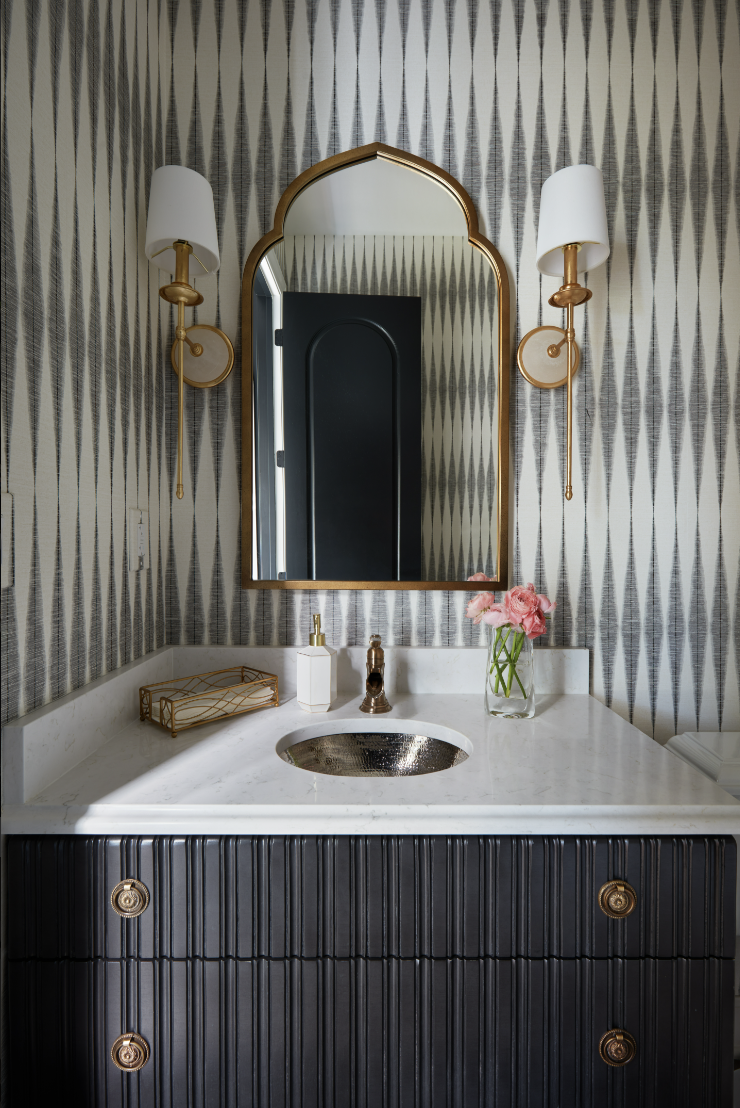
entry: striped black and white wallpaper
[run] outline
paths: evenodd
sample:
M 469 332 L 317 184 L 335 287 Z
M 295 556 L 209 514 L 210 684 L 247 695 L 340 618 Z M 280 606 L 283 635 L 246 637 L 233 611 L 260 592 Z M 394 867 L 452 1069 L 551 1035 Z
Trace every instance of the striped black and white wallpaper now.
M 239 590 L 239 372 L 208 394 L 187 390 L 186 499 L 174 500 L 174 377 L 167 362 L 172 320 L 156 293 L 162 276 L 142 259 L 148 184 L 153 167 L 168 161 L 206 173 L 214 188 L 223 262 L 218 275 L 198 282 L 206 298 L 197 318 L 221 325 L 240 344 L 240 274 L 249 249 L 271 222 L 276 200 L 296 172 L 337 151 L 377 139 L 412 150 L 459 176 L 478 206 L 484 232 L 501 249 L 516 291 L 515 339 L 542 321 L 560 321 L 546 299 L 558 282 L 538 277 L 534 257 L 540 184 L 553 170 L 582 160 L 604 169 L 612 250 L 610 261 L 588 277 L 595 297 L 577 319 L 584 355 L 576 392 L 574 500 L 563 503 L 564 396 L 533 389 L 511 368 L 512 581 L 532 580 L 560 604 L 548 640 L 592 649 L 594 694 L 660 740 L 683 729 L 737 729 L 740 652 L 738 422 L 740 49 L 737 4 L 661 0 L 204 0 L 3 0 L 2 489 L 14 494 L 14 586 L 2 593 L 3 719 L 25 712 L 164 642 L 303 642 L 311 609 L 318 605 L 333 643 L 362 643 L 376 629 L 390 642 L 446 645 L 478 641 L 464 617 L 465 593 L 288 593 Z M 150 509 L 150 571 L 138 576 L 126 572 L 126 507 Z
M 422 456 L 421 473 L 421 579 L 427 581 L 460 581 L 481 570 L 492 577 L 496 569 L 496 476 L 498 433 L 497 366 L 498 319 L 495 272 L 480 251 L 472 247 L 465 236 L 300 235 L 287 237 L 280 248 L 284 278 L 289 291 L 360 295 L 413 296 L 421 299 L 422 323 L 421 360 Z

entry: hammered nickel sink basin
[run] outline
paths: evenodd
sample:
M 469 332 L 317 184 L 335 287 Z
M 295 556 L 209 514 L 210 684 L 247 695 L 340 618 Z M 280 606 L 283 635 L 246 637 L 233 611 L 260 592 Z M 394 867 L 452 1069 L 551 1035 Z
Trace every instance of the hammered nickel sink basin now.
M 293 766 L 315 773 L 348 777 L 396 777 L 422 775 L 452 768 L 466 761 L 473 748 L 470 741 L 460 733 L 440 725 L 400 719 L 376 720 L 350 720 L 312 725 L 295 731 L 283 737 L 277 745 L 276 750 L 281 759 Z

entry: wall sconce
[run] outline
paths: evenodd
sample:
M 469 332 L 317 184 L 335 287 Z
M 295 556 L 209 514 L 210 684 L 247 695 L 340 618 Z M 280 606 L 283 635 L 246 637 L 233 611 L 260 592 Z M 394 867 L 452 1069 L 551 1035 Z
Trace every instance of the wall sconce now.
M 203 302 L 203 296 L 190 286 L 189 279 L 199 274 L 218 271 L 220 260 L 212 189 L 208 181 L 199 173 L 184 167 L 168 165 L 156 169 L 151 180 L 145 251 L 150 262 L 157 258 L 158 267 L 175 275 L 174 281 L 160 288 L 160 297 L 178 308 L 176 335 L 171 352 L 171 362 L 178 379 L 178 452 L 176 496 L 183 498 L 182 468 L 183 408 L 184 382 L 193 387 L 205 388 L 217 385 L 228 376 L 234 361 L 233 347 L 227 336 L 217 328 L 200 324 L 185 328 L 185 307 L 195 307 Z
M 521 373 L 531 384 L 541 388 L 556 388 L 567 383 L 567 469 L 565 499 L 572 499 L 571 457 L 572 453 L 572 380 L 580 362 L 580 352 L 575 340 L 573 311 L 575 306 L 584 303 L 591 298 L 592 292 L 578 283 L 578 273 L 592 270 L 604 263 L 610 254 L 602 172 L 594 166 L 583 164 L 565 168 L 550 176 L 542 185 L 537 247 L 537 266 L 542 274 L 564 277 L 564 284 L 548 300 L 550 306 L 567 309 L 566 329 L 548 325 L 537 327 L 524 336 L 518 348 L 517 359 Z M 564 345 L 566 349 L 565 366 L 559 359 Z

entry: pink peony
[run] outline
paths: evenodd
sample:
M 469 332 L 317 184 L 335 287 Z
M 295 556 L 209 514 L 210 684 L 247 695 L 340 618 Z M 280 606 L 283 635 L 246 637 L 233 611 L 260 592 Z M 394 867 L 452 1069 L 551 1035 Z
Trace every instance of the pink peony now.
M 478 594 L 469 601 L 466 611 L 466 617 L 473 619 L 474 624 L 479 624 L 485 612 L 494 605 L 495 598 L 493 594 L 488 592 L 484 592 Z
M 523 629 L 526 634 L 528 639 L 533 639 L 545 633 L 547 629 L 547 625 L 544 617 L 539 609 L 535 609 L 535 611 L 530 613 L 523 617 L 522 622 Z
M 538 597 L 532 584 L 525 586 L 515 586 L 505 594 L 503 601 L 504 606 L 509 615 L 511 624 L 520 624 L 525 616 L 529 615 L 538 610 L 539 604 Z
M 551 601 L 543 594 L 538 594 L 537 598 L 541 612 L 546 615 L 552 612 L 557 605 L 556 602 Z
M 509 625 L 515 633 L 526 633 L 528 639 L 533 639 L 545 633 L 547 629 L 546 619 L 555 609 L 556 603 L 551 601 L 543 594 L 537 594 L 533 584 L 529 583 L 525 586 L 516 586 L 504 594 L 501 602 L 495 602 L 494 594 L 488 592 L 480 593 L 471 599 L 467 606 L 466 615 L 478 624 L 482 621 L 495 628 Z M 492 580 L 479 572 L 468 579 L 477 581 Z
M 483 613 L 482 618 L 483 622 L 493 627 L 500 627 L 509 624 L 509 618 L 501 603 L 494 603 Z

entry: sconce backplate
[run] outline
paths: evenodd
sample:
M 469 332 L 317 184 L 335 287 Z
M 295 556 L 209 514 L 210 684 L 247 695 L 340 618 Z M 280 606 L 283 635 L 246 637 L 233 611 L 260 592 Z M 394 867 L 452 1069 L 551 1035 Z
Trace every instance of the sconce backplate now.
M 211 325 L 197 324 L 185 329 L 187 337 L 184 347 L 183 379 L 185 383 L 195 388 L 210 388 L 223 382 L 231 371 L 234 361 L 234 351 L 231 341 L 221 330 Z M 173 370 L 177 376 L 177 339 L 171 348 L 171 362 Z
M 566 363 L 567 359 L 566 332 L 561 328 L 550 325 L 545 325 L 536 328 L 527 333 L 520 342 L 517 354 L 517 362 L 521 373 L 528 382 L 536 387 L 551 389 L 567 384 L 567 374 Z M 571 375 L 575 376 L 580 364 L 580 349 L 574 341 L 574 363 Z M 558 354 L 552 357 L 549 352 L 550 347 L 558 347 Z

